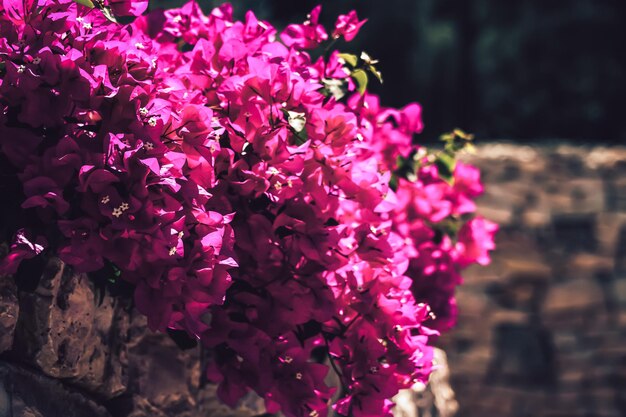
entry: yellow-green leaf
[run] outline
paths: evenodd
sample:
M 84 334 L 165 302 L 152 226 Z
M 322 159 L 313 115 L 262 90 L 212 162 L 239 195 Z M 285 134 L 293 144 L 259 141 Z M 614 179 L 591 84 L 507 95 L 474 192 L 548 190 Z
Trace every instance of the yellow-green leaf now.
M 383 81 L 383 80 L 381 72 L 376 69 L 373 65 L 370 65 L 369 64 L 368 69 L 376 78 L 382 85 Z
M 448 153 L 443 152 L 436 156 L 435 164 L 438 170 L 439 177 L 446 182 L 452 186 L 454 182 L 454 172 L 456 165 L 456 159 Z
M 92 9 L 95 7 L 94 3 L 90 0 L 73 0 L 78 4 L 80 4 L 89 8 L 93 8 Z
M 110 21 L 114 23 L 118 23 L 118 22 L 113 13 L 111 9 L 107 7 L 103 7 L 105 8 L 100 9 L 104 16 Z
M 346 63 L 353 67 L 357 66 L 358 59 L 356 55 L 344 53 L 339 53 L 339 58 L 343 59 Z
M 364 70 L 360 69 L 353 71 L 351 75 L 355 82 L 356 82 L 358 91 L 362 96 L 365 92 L 368 84 L 368 78 L 367 74 Z

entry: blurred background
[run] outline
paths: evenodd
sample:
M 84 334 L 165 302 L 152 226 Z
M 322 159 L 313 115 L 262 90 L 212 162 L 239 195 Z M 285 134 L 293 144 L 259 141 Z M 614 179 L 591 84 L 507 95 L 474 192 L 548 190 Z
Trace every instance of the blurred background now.
M 371 85 L 387 106 L 402 106 L 414 100 L 422 104 L 426 128 L 420 140 L 433 143 L 441 133 L 459 127 L 476 134 L 479 145 L 477 155 L 466 158 L 481 168 L 487 193 L 479 200 L 479 212 L 502 226 L 491 266 L 467 270 L 465 285 L 458 290 L 459 322 L 455 330 L 439 341 L 449 357 L 450 378 L 459 406 L 457 417 L 626 417 L 626 147 L 626 127 L 623 103 L 626 97 L 626 0 L 317 0 L 232 0 L 239 19 L 249 9 L 280 28 L 290 22 L 302 22 L 315 4 L 323 4 L 322 21 L 331 28 L 337 15 L 356 8 L 360 18 L 370 19 L 353 43 L 336 45 L 339 50 L 357 53 L 364 50 L 379 61 L 385 86 Z M 224 2 L 207 0 L 200 3 L 208 9 Z M 180 2 L 161 0 L 159 4 L 170 7 Z
M 279 28 L 291 22 L 302 22 L 314 5 L 323 4 L 322 21 L 331 28 L 337 15 L 355 9 L 360 17 L 370 19 L 354 42 L 337 44 L 339 50 L 359 52 L 364 50 L 380 61 L 379 67 L 384 77 L 384 88 L 373 86 L 374 91 L 381 94 L 384 102 L 391 106 L 401 106 L 411 101 L 418 101 L 423 105 L 426 124 L 425 139 L 436 138 L 442 132 L 459 126 L 484 138 L 534 142 L 545 139 L 567 139 L 579 142 L 596 142 L 615 143 L 626 140 L 626 127 L 622 115 L 626 91 L 626 3 L 622 0 L 383 0 L 232 0 L 235 11 L 240 19 L 249 8 L 261 19 L 269 20 Z M 199 0 L 206 10 L 225 2 L 221 0 Z M 152 4 L 170 7 L 179 4 L 181 0 L 158 0 Z

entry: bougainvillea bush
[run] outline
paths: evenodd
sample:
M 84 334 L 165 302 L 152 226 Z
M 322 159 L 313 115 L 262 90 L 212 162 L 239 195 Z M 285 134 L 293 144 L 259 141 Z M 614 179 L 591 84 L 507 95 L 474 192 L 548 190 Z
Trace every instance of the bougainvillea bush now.
M 461 281 L 460 270 L 468 265 L 488 262 L 496 226 L 483 218 L 473 217 L 474 199 L 482 190 L 477 169 L 454 160 L 455 152 L 467 147 L 472 138 L 458 131 L 444 137 L 443 148 L 432 152 L 415 143 L 413 135 L 422 131 L 421 106 L 412 103 L 401 109 L 384 108 L 366 86 L 381 77 L 371 56 L 332 51 L 335 40 L 351 41 L 363 25 L 354 12 L 339 16 L 331 32 L 319 24 L 320 6 L 314 9 L 303 24 L 291 24 L 280 33 L 248 11 L 244 21 L 234 21 L 228 4 L 205 15 L 194 1 L 179 9 L 147 11 L 147 1 L 111 0 L 4 0 L 0 9 L 0 152 L 3 189 L 18 191 L 2 210 L 15 212 L 8 227 L 12 239 L 0 266 L 3 274 L 16 273 L 22 261 L 56 255 L 79 273 L 114 272 L 110 278 L 132 284 L 136 308 L 147 316 L 151 329 L 184 331 L 215 354 L 206 376 L 219 383 L 219 398 L 232 406 L 250 389 L 264 398 L 268 412 L 282 411 L 286 416 L 326 416 L 330 407 L 343 416 L 386 416 L 398 390 L 426 380 L 432 367 L 432 340 L 455 321 L 454 289 Z M 328 372 L 337 373 L 338 384 L 327 386 Z

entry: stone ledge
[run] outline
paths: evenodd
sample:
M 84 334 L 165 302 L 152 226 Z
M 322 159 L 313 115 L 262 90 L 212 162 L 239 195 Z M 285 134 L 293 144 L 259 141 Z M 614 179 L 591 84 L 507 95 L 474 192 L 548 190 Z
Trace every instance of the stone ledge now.
M 4 362 L 0 360 L 0 416 L 49 417 L 57 416 L 70 417 L 113 417 L 105 408 L 97 404 L 83 393 L 71 390 L 57 380 L 45 376 L 39 373 Z
M 19 305 L 17 295 L 17 288 L 12 276 L 2 276 L 0 279 L 0 353 L 4 352 L 12 348 L 15 329 L 17 324 L 19 309 Z

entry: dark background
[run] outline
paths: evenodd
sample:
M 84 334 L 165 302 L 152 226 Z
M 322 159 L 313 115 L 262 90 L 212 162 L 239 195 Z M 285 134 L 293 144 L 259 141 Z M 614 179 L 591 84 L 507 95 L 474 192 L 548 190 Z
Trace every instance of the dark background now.
M 343 51 L 359 52 L 365 50 L 380 62 L 379 67 L 385 80 L 384 89 L 374 85 L 373 90 L 381 94 L 386 105 L 401 106 L 411 101 L 418 101 L 423 105 L 426 128 L 422 139 L 434 139 L 442 132 L 457 127 L 473 132 L 483 139 L 504 139 L 522 142 L 565 139 L 585 143 L 626 143 L 626 125 L 623 114 L 626 108 L 626 0 L 385 0 L 231 0 L 239 18 L 249 9 L 279 28 L 288 23 L 304 21 L 306 14 L 317 4 L 323 4 L 322 20 L 330 31 L 337 15 L 356 8 L 359 17 L 369 19 L 356 40 L 349 44 L 341 43 L 336 46 Z M 199 0 L 205 10 L 224 2 L 219 0 Z M 180 0 L 159 0 L 154 3 L 170 7 L 180 4 Z

